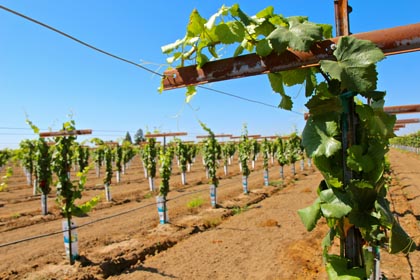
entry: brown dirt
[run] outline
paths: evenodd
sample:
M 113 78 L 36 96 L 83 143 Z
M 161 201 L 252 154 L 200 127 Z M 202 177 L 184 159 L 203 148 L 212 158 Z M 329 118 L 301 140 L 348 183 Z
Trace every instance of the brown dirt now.
M 87 217 L 73 219 L 78 226 L 80 260 L 71 267 L 64 253 L 62 233 L 0 247 L 0 279 L 217 279 L 327 279 L 322 262 L 321 241 L 328 228 L 322 220 L 314 231 L 307 233 L 295 211 L 312 203 L 316 196 L 315 190 L 321 178 L 319 172 L 307 167 L 294 178 L 290 175 L 290 167 L 285 168 L 287 178 L 282 186 L 263 187 L 262 162 L 257 162 L 256 170 L 249 177 L 250 195 L 242 194 L 241 178 L 236 161 L 230 167 L 230 175 L 225 177 L 221 169 L 218 193 L 219 209 L 210 208 L 208 186 L 200 158 L 187 175 L 188 185 L 182 186 L 178 168 L 174 167 L 168 204 L 170 223 L 160 226 L 154 198 L 150 196 L 148 182 L 145 178 L 139 160 L 135 159 L 132 165 L 122 177 L 122 183 L 112 185 L 113 202 L 102 201 Z M 8 191 L 0 193 L 0 245 L 61 230 L 61 218 L 52 194 L 49 198 L 49 214 L 41 217 L 39 196 L 33 196 L 19 168 L 15 168 L 15 174 L 9 181 Z M 389 157 L 394 171 L 390 197 L 396 216 L 407 232 L 420 244 L 419 224 L 420 214 L 420 173 L 416 170 L 420 162 L 419 156 L 392 150 Z M 389 279 L 420 279 L 420 252 L 416 251 L 408 257 L 403 255 L 391 255 L 381 251 L 381 269 Z M 89 175 L 87 188 L 84 194 L 84 200 L 105 193 L 100 181 L 92 171 Z M 270 180 L 279 186 L 279 166 L 270 167 Z M 186 203 L 200 196 L 204 201 L 203 205 L 195 209 L 189 209 Z

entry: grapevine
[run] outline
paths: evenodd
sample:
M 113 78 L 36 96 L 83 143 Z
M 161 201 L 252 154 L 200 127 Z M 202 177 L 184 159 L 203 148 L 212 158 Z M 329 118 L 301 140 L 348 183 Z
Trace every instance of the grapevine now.
M 104 184 L 109 186 L 111 183 L 113 174 L 112 165 L 112 150 L 110 147 L 106 146 L 104 149 L 105 170 Z
M 220 146 L 217 141 L 213 133 L 204 123 L 200 123 L 202 127 L 209 135 L 204 142 L 203 149 L 204 160 L 209 176 L 209 184 L 217 187 L 218 185 L 217 171 L 218 165 L 217 161 L 220 157 Z
M 271 146 L 270 142 L 266 139 L 268 138 L 264 138 L 263 143 L 262 141 L 261 148 L 263 157 L 263 161 L 264 177 L 264 185 L 267 186 L 269 185 L 268 176 L 269 155 L 270 154 Z
M 143 150 L 144 154 L 146 160 L 145 161 L 148 174 L 149 177 L 154 178 L 156 175 L 156 159 L 157 155 L 156 146 L 156 142 L 155 138 L 148 138 L 148 141 Z
M 169 183 L 172 170 L 172 163 L 173 151 L 171 151 L 171 148 L 167 148 L 166 151 L 162 149 L 159 154 L 160 168 L 159 170 L 160 174 L 161 179 L 162 177 L 161 183 L 159 189 L 159 195 L 165 197 L 165 200 L 169 192 Z
M 292 133 L 294 134 L 291 134 L 287 142 L 288 142 L 287 146 L 286 155 L 288 161 L 291 165 L 292 173 L 294 175 L 296 175 L 295 163 L 300 159 L 301 159 L 301 139 L 296 133 Z
M 67 220 L 69 231 L 69 240 L 71 240 L 71 229 L 70 231 L 71 220 L 73 216 L 83 216 L 95 206 L 99 200 L 98 196 L 79 206 L 75 205 L 75 201 L 82 198 L 82 194 L 86 181 L 86 176 L 89 169 L 87 168 L 82 172 L 77 173 L 79 178 L 75 184 L 71 180 L 69 175 L 72 162 L 72 155 L 73 151 L 72 147 L 74 144 L 76 136 L 69 135 L 64 137 L 55 137 L 55 141 L 54 150 L 52 156 L 52 168 L 57 177 L 58 182 L 56 183 L 57 195 L 56 200 L 61 209 L 61 213 Z M 64 123 L 62 129 L 64 131 L 71 131 L 75 130 L 75 124 L 73 120 Z M 70 252 L 69 256 L 71 265 L 74 262 L 71 250 L 71 244 L 69 245 Z
M 19 158 L 27 176 L 27 181 L 28 185 L 32 185 L 32 175 L 34 170 L 33 163 L 33 155 L 35 147 L 34 146 L 34 142 L 31 140 L 26 139 L 20 142 L 20 148 L 18 152 L 18 158 Z
M 250 157 L 251 149 L 251 144 L 246 134 L 241 136 L 241 140 L 239 144 L 239 149 L 238 154 L 239 152 L 239 158 L 242 168 L 242 175 L 247 177 L 250 173 L 250 170 L 248 166 L 248 162 Z
M 298 212 L 307 230 L 312 230 L 323 216 L 330 228 L 323 243 L 327 272 L 331 279 L 367 278 L 372 274 L 373 258 L 369 252 L 369 246 L 387 248 L 390 253 L 414 251 L 416 247 L 413 241 L 400 226 L 392 214 L 386 196 L 385 155 L 389 148 L 389 139 L 394 137 L 393 128 L 396 118 L 385 113 L 383 109 L 385 93 L 376 90 L 377 77 L 376 64 L 384 58 L 382 51 L 372 42 L 348 36 L 339 37 L 338 43 L 325 50 L 334 56 L 334 60 L 320 60 L 320 67 L 312 67 L 267 74 L 273 90 L 281 95 L 279 107 L 290 110 L 293 105 L 291 97 L 287 95 L 284 86 L 305 84 L 305 95 L 310 99 L 306 104 L 310 115 L 302 135 L 302 144 L 307 154 L 311 158 L 324 177 L 318 188 L 318 197 L 312 205 Z M 195 9 L 191 14 L 185 38 L 161 48 L 164 53 L 174 55 L 167 60 L 183 66 L 189 62 L 200 68 L 212 58 L 218 58 L 217 49 L 218 44 L 237 44 L 234 57 L 246 51 L 262 56 L 266 56 L 274 52 L 280 54 L 288 50 L 308 52 L 315 43 L 331 37 L 332 26 L 309 22 L 307 17 L 295 16 L 289 18 L 275 13 L 272 7 L 268 7 L 251 17 L 245 14 L 237 4 L 230 7 L 224 6 L 207 21 Z M 340 241 L 340 255 L 328 254 L 333 241 L 337 237 Z M 243 152 L 245 136 L 240 147 L 240 158 L 243 168 L 248 156 Z M 187 101 L 196 93 L 194 86 L 188 86 Z M 361 245 L 351 247 L 352 240 Z M 364 98 L 373 102 L 363 103 Z M 324 81 L 318 82 L 320 76 Z M 243 169 L 244 174 L 250 171 Z M 289 159 L 294 160 L 293 154 Z
M 89 157 L 90 155 L 89 148 L 81 145 L 77 145 L 77 159 L 80 173 L 81 172 L 89 165 Z

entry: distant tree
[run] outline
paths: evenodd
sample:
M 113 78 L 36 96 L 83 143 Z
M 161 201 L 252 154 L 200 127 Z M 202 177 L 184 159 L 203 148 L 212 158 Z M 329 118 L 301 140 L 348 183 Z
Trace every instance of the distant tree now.
M 135 135 L 134 136 L 134 140 L 135 144 L 139 144 L 141 142 L 145 141 L 144 134 L 142 129 L 138 129 Z
M 124 141 L 129 142 L 131 145 L 132 143 L 132 139 L 130 134 L 127 130 L 127 132 L 125 136 Z

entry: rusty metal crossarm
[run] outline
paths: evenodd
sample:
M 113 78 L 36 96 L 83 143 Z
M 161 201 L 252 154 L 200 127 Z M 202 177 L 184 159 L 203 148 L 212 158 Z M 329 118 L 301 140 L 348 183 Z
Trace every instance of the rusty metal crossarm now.
M 164 90 L 179 88 L 194 85 L 202 85 L 208 83 L 263 74 L 273 72 L 277 72 L 301 68 L 305 68 L 319 65 L 319 60 L 335 60 L 331 46 L 337 43 L 340 37 L 336 37 L 331 39 L 314 44 L 309 52 L 302 52 L 287 50 L 280 55 L 273 53 L 265 57 L 261 57 L 255 54 L 246 55 L 209 62 L 199 69 L 195 65 L 168 70 L 164 72 L 163 85 Z M 385 55 L 390 55 L 418 51 L 420 50 L 420 23 L 356 34 L 350 35 L 358 38 L 372 41 L 383 51 Z
M 418 118 L 411 118 L 409 119 L 400 119 L 396 120 L 396 124 L 407 124 L 416 123 L 420 123 L 420 119 Z
M 162 133 L 146 134 L 145 137 L 148 138 L 155 138 L 159 137 L 176 136 L 185 136 L 189 134 L 186 132 L 174 132 L 172 133 Z
M 39 133 L 39 136 L 42 137 L 55 137 L 75 135 L 81 135 L 92 134 L 92 130 L 90 129 L 86 129 L 84 130 L 77 130 L 65 131 L 67 130 L 52 132 L 43 132 Z

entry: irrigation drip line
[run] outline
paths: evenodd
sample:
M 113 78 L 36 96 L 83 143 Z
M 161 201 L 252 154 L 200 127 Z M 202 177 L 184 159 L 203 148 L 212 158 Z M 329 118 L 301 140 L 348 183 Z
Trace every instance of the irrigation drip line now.
M 149 204 L 144 205 L 125 211 L 112 215 L 97 219 L 80 225 L 73 228 L 74 229 L 82 228 L 83 227 L 102 221 L 110 219 L 124 215 L 145 208 L 156 205 L 158 203 L 154 202 Z M 26 238 L 25 239 L 17 240 L 11 242 L 0 244 L 0 248 L 6 247 L 17 244 L 47 237 L 60 234 L 61 234 L 68 231 L 66 230 L 59 230 L 61 231 L 57 231 L 49 233 L 39 235 Z M 204 190 L 199 190 L 180 195 L 175 197 L 171 199 L 168 199 L 167 202 L 176 200 L 182 197 L 195 194 L 201 192 L 207 191 L 206 189 Z

